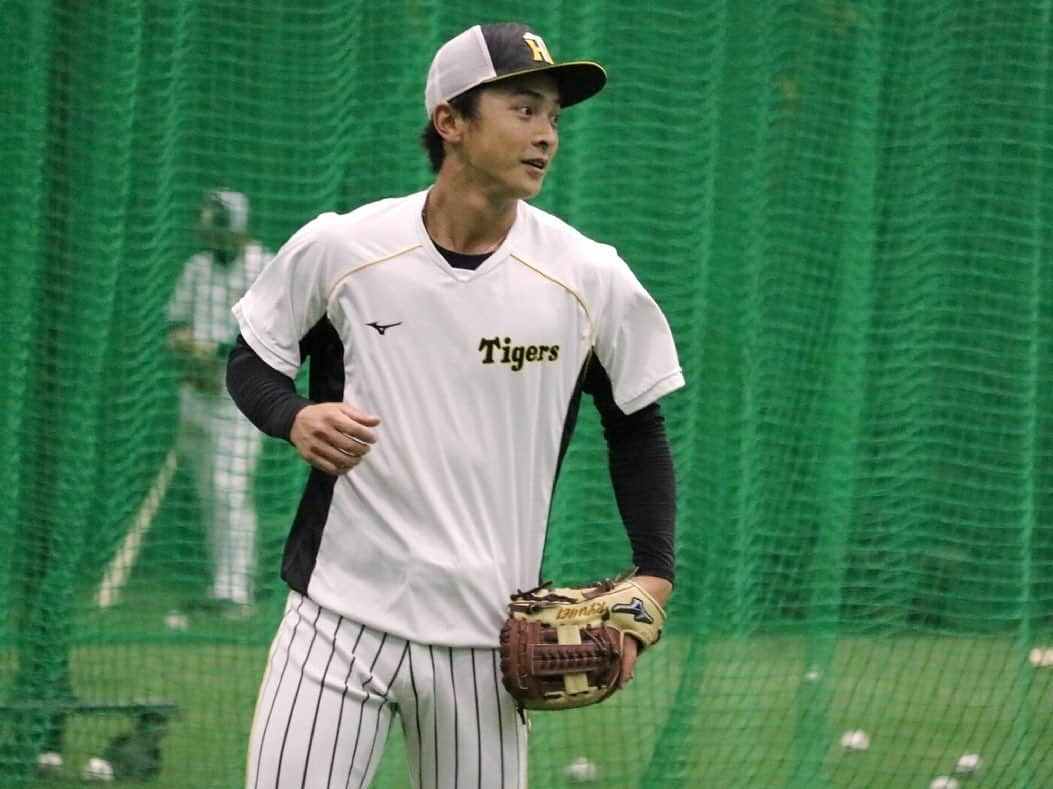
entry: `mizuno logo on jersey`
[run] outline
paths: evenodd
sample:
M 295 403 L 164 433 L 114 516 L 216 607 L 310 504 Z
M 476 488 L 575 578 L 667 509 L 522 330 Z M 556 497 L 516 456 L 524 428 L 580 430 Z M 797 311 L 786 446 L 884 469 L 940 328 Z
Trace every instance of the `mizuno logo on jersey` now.
M 512 371 L 520 371 L 526 363 L 550 361 L 557 361 L 559 354 L 559 345 L 513 345 L 510 338 L 491 337 L 481 339 L 478 349 L 483 355 L 482 364 L 508 364 Z
M 399 322 L 388 324 L 381 324 L 375 321 L 365 324 L 375 329 L 380 335 L 384 335 L 387 329 L 401 325 L 401 322 Z

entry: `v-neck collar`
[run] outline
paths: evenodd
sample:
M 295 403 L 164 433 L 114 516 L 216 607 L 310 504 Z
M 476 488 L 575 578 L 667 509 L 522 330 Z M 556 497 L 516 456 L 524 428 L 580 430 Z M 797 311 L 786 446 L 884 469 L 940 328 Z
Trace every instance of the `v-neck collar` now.
M 421 192 L 416 214 L 416 222 L 419 236 L 426 249 L 430 250 L 433 262 L 453 278 L 459 281 L 468 281 L 484 275 L 499 266 L 509 255 L 509 250 L 521 221 L 521 206 L 517 203 L 516 217 L 501 244 L 482 261 L 479 266 L 473 269 L 455 267 L 449 263 L 427 231 L 422 213 L 429 190 Z

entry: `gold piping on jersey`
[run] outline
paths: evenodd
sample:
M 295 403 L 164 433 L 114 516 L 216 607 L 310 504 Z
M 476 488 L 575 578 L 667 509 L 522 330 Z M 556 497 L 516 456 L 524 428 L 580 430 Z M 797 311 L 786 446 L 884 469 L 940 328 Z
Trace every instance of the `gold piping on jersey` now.
M 423 245 L 419 243 L 410 247 L 379 259 L 361 264 L 343 274 L 335 280 L 328 290 L 326 299 L 327 305 L 332 298 L 334 292 L 345 279 L 356 273 L 374 265 L 389 261 L 393 259 L 421 248 Z
M 587 306 L 581 295 L 575 290 L 565 283 L 528 262 L 515 254 L 511 254 L 510 257 L 536 273 L 540 276 L 552 282 L 563 289 L 575 298 L 585 315 L 590 327 L 589 340 L 589 346 L 590 352 L 595 342 L 596 332 L 596 328 L 594 322 Z

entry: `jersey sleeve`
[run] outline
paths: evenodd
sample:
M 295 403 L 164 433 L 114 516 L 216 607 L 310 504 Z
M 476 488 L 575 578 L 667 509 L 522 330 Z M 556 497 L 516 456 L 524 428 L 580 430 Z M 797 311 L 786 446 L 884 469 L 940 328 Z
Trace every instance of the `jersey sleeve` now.
M 192 323 L 193 280 L 196 258 L 191 258 L 184 266 L 174 292 L 168 304 L 167 313 L 168 322 L 173 325 L 188 324 Z
M 595 352 L 610 378 L 615 403 L 625 414 L 632 414 L 685 384 L 670 326 L 660 308 L 625 262 L 611 249 L 607 259 L 608 289 L 604 306 L 597 318 Z
M 270 366 L 294 380 L 302 364 L 299 342 L 327 310 L 329 276 L 336 256 L 331 235 L 325 231 L 335 214 L 323 214 L 300 229 L 263 268 L 245 294 L 232 308 L 242 336 L 254 352 Z
M 245 256 L 246 266 L 246 276 L 249 286 L 256 280 L 266 265 L 274 256 L 274 253 L 256 244 L 250 247 Z

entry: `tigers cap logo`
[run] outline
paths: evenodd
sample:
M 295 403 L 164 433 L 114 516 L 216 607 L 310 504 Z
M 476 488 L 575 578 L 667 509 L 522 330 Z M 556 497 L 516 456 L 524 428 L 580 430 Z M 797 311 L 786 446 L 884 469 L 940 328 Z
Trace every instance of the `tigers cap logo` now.
M 565 108 L 591 97 L 604 87 L 607 77 L 605 69 L 597 62 L 585 60 L 556 62 L 542 37 L 527 25 L 515 22 L 473 26 L 442 45 L 436 53 L 429 69 L 425 90 L 425 107 L 430 117 L 437 106 L 475 87 L 522 74 L 538 71 L 550 72 L 556 80 L 560 91 L 561 105 Z
M 530 49 L 535 62 L 543 62 L 554 66 L 554 62 L 542 38 L 531 31 L 521 35 L 524 41 Z

